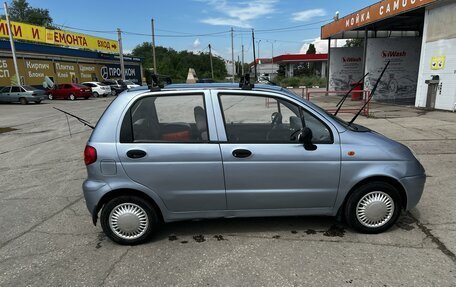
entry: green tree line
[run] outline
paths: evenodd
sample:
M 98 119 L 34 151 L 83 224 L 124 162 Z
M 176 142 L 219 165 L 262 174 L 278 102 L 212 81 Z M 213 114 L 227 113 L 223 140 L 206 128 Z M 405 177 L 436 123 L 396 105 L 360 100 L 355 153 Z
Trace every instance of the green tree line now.
M 198 78 L 212 78 L 211 74 L 210 57 L 209 53 L 196 53 L 189 51 L 177 51 L 171 48 L 156 46 L 155 50 L 156 54 L 157 68 L 158 74 L 170 76 L 173 82 L 184 82 L 187 77 L 189 68 L 195 69 Z M 148 42 L 137 45 L 132 51 L 132 55 L 144 58 L 143 67 L 146 72 L 146 78 L 150 73 L 150 72 L 153 67 L 152 50 L 152 45 Z M 223 80 L 227 75 L 225 64 L 222 58 L 213 55 L 213 60 L 214 76 L 215 80 Z

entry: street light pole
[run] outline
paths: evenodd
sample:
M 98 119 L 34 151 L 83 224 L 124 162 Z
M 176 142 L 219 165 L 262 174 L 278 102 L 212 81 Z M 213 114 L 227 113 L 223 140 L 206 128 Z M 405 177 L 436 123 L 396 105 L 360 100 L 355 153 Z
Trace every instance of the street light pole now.
M 13 37 L 13 31 L 12 31 L 9 17 L 8 10 L 7 2 L 4 2 L 4 9 L 7 23 L 10 42 L 13 59 L 14 66 L 17 80 L 17 85 L 21 85 L 20 77 L 18 67 L 16 55 L 16 52 Z
M 122 39 L 121 32 L 120 28 L 117 28 L 118 37 L 119 47 L 119 57 L 120 61 L 121 75 L 121 79 L 124 80 L 125 80 L 125 70 L 123 54 Z
M 154 24 L 154 20 L 152 17 L 151 21 L 152 31 L 152 46 L 153 60 L 153 64 L 154 74 L 158 74 L 156 65 L 156 61 L 155 44 L 155 33 Z

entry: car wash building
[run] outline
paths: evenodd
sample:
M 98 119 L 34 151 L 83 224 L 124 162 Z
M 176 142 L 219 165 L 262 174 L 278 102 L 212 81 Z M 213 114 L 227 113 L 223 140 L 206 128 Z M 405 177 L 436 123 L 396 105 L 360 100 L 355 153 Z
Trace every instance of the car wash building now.
M 61 30 L 54 30 L 22 23 L 12 22 L 12 28 L 18 68 L 21 84 L 44 88 L 49 88 L 49 83 L 59 84 L 64 83 L 79 83 L 87 81 L 101 81 L 107 79 L 121 79 L 121 72 L 118 43 L 117 41 Z M 12 56 L 11 46 L 8 40 L 9 34 L 5 20 L 0 20 L 0 86 L 8 86 L 16 83 L 17 79 Z M 124 56 L 124 62 L 125 78 L 141 85 L 143 78 L 142 63 L 142 58 Z
M 321 39 L 328 39 L 329 79 L 327 89 L 332 90 L 347 90 L 353 82 L 360 80 L 365 74 L 369 72 L 364 81 L 364 88 L 370 90 L 375 85 L 382 70 L 386 63 L 390 63 L 378 86 L 373 100 L 397 104 L 412 104 L 418 107 L 425 107 L 446 110 L 456 110 L 456 29 L 456 1 L 436 0 L 384 0 L 329 23 L 321 28 Z M 331 42 L 335 39 L 362 39 L 361 47 L 332 47 Z

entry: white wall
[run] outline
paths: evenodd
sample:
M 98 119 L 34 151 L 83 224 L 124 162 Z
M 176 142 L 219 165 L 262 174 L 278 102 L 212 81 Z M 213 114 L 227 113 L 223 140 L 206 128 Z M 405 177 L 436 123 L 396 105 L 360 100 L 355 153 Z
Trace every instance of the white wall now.
M 433 8 L 427 8 L 425 16 L 425 22 L 423 34 L 422 52 L 421 56 L 417 92 L 415 105 L 418 107 L 426 107 L 428 85 L 425 84 L 425 80 L 430 79 L 432 75 L 439 75 L 442 88 L 438 89 L 435 105 L 435 109 L 451 110 L 455 110 L 456 98 L 456 40 L 455 36 L 456 10 L 456 2 Z M 444 69 L 431 69 L 432 57 L 445 56 Z

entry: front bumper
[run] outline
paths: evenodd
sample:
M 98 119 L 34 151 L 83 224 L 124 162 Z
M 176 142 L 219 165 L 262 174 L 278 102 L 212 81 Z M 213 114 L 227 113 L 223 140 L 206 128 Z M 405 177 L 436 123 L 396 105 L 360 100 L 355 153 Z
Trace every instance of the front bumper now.
M 409 210 L 415 207 L 418 203 L 422 195 L 424 188 L 426 179 L 426 175 L 422 173 L 422 175 L 413 176 L 401 178 L 400 181 L 404 188 L 407 195 L 407 203 L 406 210 Z

